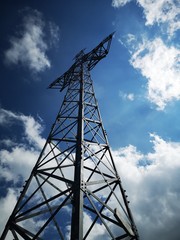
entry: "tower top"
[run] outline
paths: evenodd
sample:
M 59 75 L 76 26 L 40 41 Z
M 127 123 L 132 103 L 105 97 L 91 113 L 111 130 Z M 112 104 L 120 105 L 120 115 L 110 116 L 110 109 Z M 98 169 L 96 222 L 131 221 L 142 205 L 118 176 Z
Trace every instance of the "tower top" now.
M 75 62 L 64 74 L 59 77 L 49 85 L 49 88 L 55 89 L 59 89 L 61 91 L 69 85 L 75 75 L 76 75 L 76 71 L 77 69 L 81 64 L 86 62 L 88 66 L 88 71 L 92 70 L 95 66 L 101 59 L 105 58 L 109 51 L 112 39 L 113 36 L 115 32 L 114 32 L 109 35 L 102 41 L 92 50 L 88 53 L 84 53 L 85 48 L 84 50 L 83 48 L 74 58 Z

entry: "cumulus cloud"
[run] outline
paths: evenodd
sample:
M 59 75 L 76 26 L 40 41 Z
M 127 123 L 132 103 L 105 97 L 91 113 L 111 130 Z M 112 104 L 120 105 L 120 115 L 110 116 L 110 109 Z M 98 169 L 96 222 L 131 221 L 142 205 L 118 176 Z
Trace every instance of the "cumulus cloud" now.
M 172 36 L 176 30 L 180 29 L 180 21 L 179 17 L 180 11 L 180 6 L 178 5 L 178 1 L 166 0 L 154 1 L 138 0 L 137 2 L 139 3 L 142 8 L 143 6 L 145 16 L 146 18 L 146 25 L 152 25 L 156 23 L 159 24 L 166 24 L 168 33 Z
M 6 126 L 15 128 L 20 125 L 23 129 L 21 137 L 21 141 L 17 141 L 13 140 L 13 136 L 11 136 L 11 139 L 7 138 L 0 141 L 1 146 L 0 155 L 0 179 L 3 183 L 3 186 L 6 182 L 7 186 L 6 193 L 5 197 L 0 197 L 1 212 L 0 227 L 0 231 L 2 231 L 5 223 L 10 214 L 15 203 L 17 198 L 17 189 L 19 184 L 25 181 L 28 177 L 37 160 L 40 150 L 43 146 L 46 140 L 42 138 L 41 135 L 43 128 L 40 123 L 36 121 L 33 117 L 24 115 L 19 113 L 15 113 L 1 108 L 0 111 L 0 128 L 8 127 Z
M 157 110 L 164 110 L 167 104 L 175 100 L 180 100 L 180 72 L 179 68 L 180 58 L 180 51 L 178 45 L 176 46 L 168 44 L 163 41 L 161 37 L 156 37 L 148 41 L 146 36 L 140 35 L 134 35 L 130 33 L 125 36 L 121 37 L 118 41 L 124 46 L 128 49 L 131 55 L 130 62 L 132 66 L 140 71 L 143 76 L 147 79 L 147 96 L 148 100 L 157 106 Z M 143 9 L 146 20 L 146 25 L 153 25 L 156 23 L 165 30 L 166 29 L 167 36 L 168 42 L 170 40 L 169 37 L 174 35 L 174 34 L 180 27 L 180 18 L 179 20 L 180 9 L 177 1 L 164 0 L 156 1 L 137 0 L 138 5 L 142 7 Z M 124 6 L 128 1 L 117 1 L 112 2 L 113 6 L 120 7 Z
M 120 175 L 125 186 L 129 190 L 127 191 L 130 195 L 129 198 L 131 202 L 131 206 L 139 229 L 140 235 L 142 239 L 152 239 L 152 232 L 154 240 L 162 239 L 169 240 L 170 238 L 174 239 L 178 239 L 180 232 L 178 227 L 180 223 L 179 211 L 180 211 L 179 201 L 180 197 L 180 189 L 179 185 L 180 179 L 179 173 L 180 169 L 180 163 L 179 159 L 180 149 L 180 142 L 167 142 L 159 136 L 155 134 L 151 134 L 151 137 L 153 145 L 153 151 L 145 155 L 137 150 L 136 147 L 131 145 L 117 150 L 118 151 L 113 151 L 114 159 L 118 168 Z
M 40 135 L 43 129 L 39 122 L 36 121 L 33 117 L 15 113 L 4 109 L 0 109 L 0 126 L 3 127 L 9 125 L 12 127 L 16 127 L 19 123 L 24 128 L 23 135 L 20 137 L 24 140 L 21 142 L 15 142 L 11 139 L 5 139 L 1 140 L 1 144 L 5 145 L 5 148 L 0 150 L 1 168 L 0 166 L 1 177 L 8 181 L 14 181 L 16 184 L 21 178 L 26 179 L 28 176 L 36 161 L 40 150 L 44 145 L 45 141 Z
M 44 139 L 39 135 L 42 133 L 43 129 L 42 125 L 31 116 L 26 116 L 23 114 L 19 113 L 15 113 L 11 111 L 1 108 L 0 109 L 0 125 L 4 126 L 6 125 L 10 125 L 14 124 L 21 123 L 24 129 L 25 136 L 29 143 L 36 147 L 36 148 L 40 149 L 42 148 L 44 144 Z M 9 141 L 11 141 L 10 138 Z
M 17 199 L 17 191 L 16 191 L 13 189 L 9 188 L 7 191 L 7 193 L 5 197 L 4 198 L 0 198 L 1 213 L 0 222 L 0 232 L 4 231 L 3 230 L 3 227 L 6 222 L 7 222 L 8 218 L 10 215 L 16 203 Z
M 25 67 L 26 67 L 36 73 L 43 71 L 46 69 L 51 67 L 50 61 L 47 55 L 47 52 L 49 48 L 48 44 L 51 45 L 59 40 L 59 28 L 56 24 L 51 22 L 48 25 L 44 20 L 42 14 L 36 10 L 27 9 L 23 11 L 25 16 L 22 24 L 19 31 L 16 32 L 15 36 L 10 37 L 9 41 L 11 46 L 6 50 L 4 54 L 5 58 L 5 62 L 8 64 L 16 64 L 14 65 L 20 64 Z M 49 26 L 48 30 L 50 33 L 48 39 L 44 31 L 47 30 L 47 26 Z
M 161 38 L 155 38 L 154 40 L 150 41 L 143 39 L 143 43 L 139 44 L 134 51 L 131 57 L 130 62 L 134 68 L 139 69 L 142 74 L 148 81 L 147 87 L 148 91 L 148 99 L 153 103 L 157 105 L 157 109 L 163 110 L 168 103 L 174 100 L 180 100 L 180 80 L 179 82 L 180 76 L 179 66 L 180 58 L 180 50 L 172 46 L 168 46 L 163 42 Z
M 156 1 L 150 0 L 151 1 L 143 0 L 136 0 L 137 4 L 143 8 L 143 10 L 146 20 L 146 25 L 153 25 L 157 23 L 157 24 L 162 26 L 163 28 L 167 29 L 168 35 L 169 33 L 171 37 L 179 28 L 180 30 L 180 21 L 179 17 L 180 11 L 180 7 L 178 3 L 178 1 L 168 0 L 160 0 Z M 133 0 L 113 0 L 112 2 L 112 6 L 118 8 L 118 7 L 122 7 Z

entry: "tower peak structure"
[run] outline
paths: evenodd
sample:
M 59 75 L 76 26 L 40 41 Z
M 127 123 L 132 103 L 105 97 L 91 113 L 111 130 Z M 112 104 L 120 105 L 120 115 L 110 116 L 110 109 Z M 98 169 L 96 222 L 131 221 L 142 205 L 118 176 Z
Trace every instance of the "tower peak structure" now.
M 86 53 L 82 49 L 74 58 L 75 62 L 65 73 L 50 84 L 49 88 L 63 90 L 67 88 L 64 99 L 46 142 L 34 167 L 28 179 L 25 184 L 15 207 L 8 221 L 2 234 L 1 239 L 13 239 L 17 240 L 21 239 L 30 240 L 35 239 L 86 240 L 113 239 L 138 240 L 139 236 L 136 228 L 126 195 L 116 168 L 103 125 L 94 91 L 90 72 L 100 60 L 104 58 L 108 54 L 113 34 L 112 33 L 90 52 Z

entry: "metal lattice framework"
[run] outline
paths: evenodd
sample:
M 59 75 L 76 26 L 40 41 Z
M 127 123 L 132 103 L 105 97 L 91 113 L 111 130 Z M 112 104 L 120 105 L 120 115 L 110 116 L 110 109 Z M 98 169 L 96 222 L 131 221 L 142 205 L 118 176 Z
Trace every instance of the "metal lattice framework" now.
M 116 169 L 101 118 L 93 87 L 90 71 L 100 60 L 106 56 L 109 50 L 113 34 L 111 34 L 90 52 L 85 54 L 83 50 L 75 56 L 75 62 L 70 69 L 52 83 L 49 87 L 61 90 L 67 87 L 67 91 L 64 98 L 62 105 L 50 132 L 48 138 L 36 164 L 33 169 L 29 178 L 26 182 L 16 205 L 7 223 L 3 233 L 0 239 L 24 239 L 28 240 L 33 239 L 69 239 L 73 240 L 92 239 L 139 239 L 138 235 L 124 190 L 122 186 L 120 178 Z

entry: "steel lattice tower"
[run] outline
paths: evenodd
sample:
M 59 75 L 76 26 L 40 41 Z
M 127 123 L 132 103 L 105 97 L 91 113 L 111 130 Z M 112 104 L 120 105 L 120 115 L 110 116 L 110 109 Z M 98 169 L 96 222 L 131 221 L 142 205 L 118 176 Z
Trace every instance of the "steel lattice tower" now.
M 27 240 L 38 239 L 69 239 L 73 240 L 98 239 L 139 239 L 137 231 L 121 181 L 114 163 L 113 159 L 101 118 L 93 87 L 90 71 L 98 62 L 108 54 L 113 34 L 112 33 L 90 52 L 85 54 L 83 49 L 75 58 L 75 63 L 60 77 L 53 82 L 49 87 L 60 90 L 67 89 L 62 105 L 50 132 L 44 147 L 31 173 L 29 178 L 26 182 L 16 205 L 6 225 L 3 233 L 0 239 L 23 239 Z

